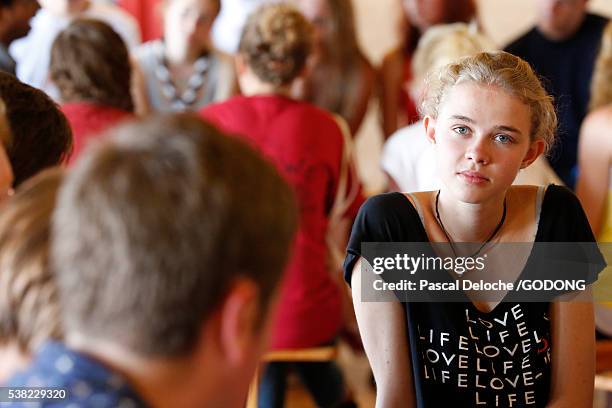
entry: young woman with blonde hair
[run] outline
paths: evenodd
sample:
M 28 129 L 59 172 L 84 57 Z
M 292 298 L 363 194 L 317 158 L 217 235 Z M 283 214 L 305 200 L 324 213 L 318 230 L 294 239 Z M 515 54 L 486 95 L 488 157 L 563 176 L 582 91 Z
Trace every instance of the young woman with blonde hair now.
M 427 140 L 422 120 L 397 131 L 387 140 L 383 147 L 381 166 L 388 177 L 388 190 L 393 191 L 402 191 L 406 192 L 435 190 L 439 188 L 440 180 L 436 173 L 434 148 Z M 463 22 L 433 26 L 421 37 L 412 60 L 413 78 L 410 89 L 413 101 L 421 101 L 426 85 L 427 76 L 433 71 L 453 60 L 485 51 L 492 51 L 496 49 L 491 40 L 481 33 L 477 32 L 476 28 Z M 548 163 L 545 157 L 541 156 L 533 164 L 519 172 L 514 184 L 524 184 L 545 185 L 550 183 L 562 184 Z
M 527 63 L 508 53 L 492 52 L 466 57 L 446 65 L 431 76 L 421 108 L 427 137 L 433 143 L 442 185 L 439 190 L 412 194 L 390 193 L 370 198 L 362 207 L 354 224 L 345 265 L 346 280 L 351 283 L 356 313 L 365 348 L 377 383 L 377 407 L 464 407 L 487 406 L 592 407 L 594 367 L 593 303 L 538 300 L 534 302 L 514 301 L 519 294 L 511 289 L 499 291 L 494 299 L 480 292 L 458 290 L 455 303 L 440 299 L 445 294 L 433 291 L 429 302 L 417 302 L 407 293 L 407 302 L 400 303 L 397 298 L 381 302 L 361 301 L 370 275 L 362 248 L 362 243 L 430 243 L 438 257 L 486 257 L 484 269 L 466 271 L 439 269 L 441 279 L 451 283 L 466 278 L 491 283 L 496 277 L 510 283 L 533 278 L 542 262 L 531 250 L 511 257 L 504 250 L 508 243 L 525 243 L 530 248 L 541 242 L 593 242 L 593 236 L 578 200 L 570 191 L 562 187 L 511 186 L 518 171 L 532 164 L 554 141 L 557 121 L 551 99 Z M 573 271 L 589 285 L 597 274 L 586 268 Z M 603 267 L 600 253 L 594 252 L 596 264 Z

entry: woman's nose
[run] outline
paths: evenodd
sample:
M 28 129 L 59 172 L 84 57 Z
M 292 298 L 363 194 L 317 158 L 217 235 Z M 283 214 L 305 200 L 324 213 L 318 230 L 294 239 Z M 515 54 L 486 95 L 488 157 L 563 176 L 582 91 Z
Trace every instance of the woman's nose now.
M 465 158 L 478 164 L 485 164 L 489 163 L 490 159 L 490 155 L 488 149 L 484 140 L 475 140 L 467 149 L 465 154 Z

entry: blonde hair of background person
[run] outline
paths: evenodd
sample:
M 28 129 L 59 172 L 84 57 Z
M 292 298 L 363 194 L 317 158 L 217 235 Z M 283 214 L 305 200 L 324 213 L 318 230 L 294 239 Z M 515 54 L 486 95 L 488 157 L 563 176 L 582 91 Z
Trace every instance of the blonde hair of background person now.
M 591 88 L 592 95 L 590 105 L 590 112 L 583 122 L 580 133 L 578 157 L 579 165 L 579 172 L 576 188 L 577 194 L 583 205 L 593 231 L 600 241 L 612 242 L 612 225 L 610 221 L 612 214 L 612 203 L 609 198 L 611 183 L 610 176 L 612 153 L 612 23 L 608 23 L 603 33 L 600 52 L 596 61 Z
M 469 22 L 475 19 L 477 14 L 476 0 L 401 0 L 404 22 L 401 33 L 402 41 L 400 45 L 389 52 L 384 56 L 378 75 L 379 85 L 381 117 L 384 137 L 388 137 L 398 128 L 416 120 L 416 117 L 410 117 L 418 114 L 413 102 L 406 91 L 411 75 L 410 61 L 420 38 L 429 28 L 435 25 L 459 22 Z
M 421 36 L 412 58 L 411 64 L 413 77 L 410 87 L 411 95 L 418 107 L 422 100 L 423 89 L 428 76 L 431 72 L 459 58 L 484 51 L 492 51 L 496 49 L 492 41 L 485 35 L 479 32 L 475 25 L 460 22 L 458 23 L 436 25 L 431 27 Z
M 462 306 L 453 302 L 446 309 L 438 302 L 416 304 L 400 304 L 395 298 L 385 302 L 362 302 L 361 242 L 390 242 L 422 239 L 432 242 L 531 242 L 539 232 L 539 219 L 546 219 L 547 231 L 539 240 L 593 239 L 577 199 L 564 187 L 551 186 L 543 193 L 545 211 L 536 216 L 541 188 L 511 185 L 518 170 L 528 166 L 554 142 L 557 121 L 551 98 L 527 63 L 506 52 L 478 53 L 447 65 L 431 76 L 422 108 L 427 136 L 435 145 L 443 185 L 438 192 L 422 192 L 409 196 L 413 206 L 412 216 L 426 231 L 396 221 L 407 214 L 406 195 L 395 193 L 374 197 L 364 204 L 354 225 L 346 265 L 351 283 L 356 313 L 365 347 L 377 384 L 377 407 L 415 406 L 417 397 L 430 399 L 420 402 L 425 405 L 436 399 L 456 400 L 454 406 L 476 406 L 475 400 L 468 403 L 478 388 L 461 389 L 443 385 L 439 380 L 429 388 L 415 389 L 415 384 L 424 384 L 422 366 L 425 358 L 419 338 L 438 319 L 437 330 L 451 330 L 455 334 L 467 333 L 468 321 L 452 320 L 448 315 Z M 543 308 L 549 309 L 550 318 L 528 323 L 528 327 L 544 327 L 550 335 L 550 364 L 537 360 L 550 374 L 549 394 L 536 396 L 541 406 L 544 401 L 554 407 L 592 407 L 594 367 L 594 345 L 592 304 L 588 302 L 553 302 L 540 305 L 528 303 L 523 306 L 526 313 L 536 314 Z M 521 271 L 524 262 L 506 261 L 500 269 L 505 281 L 514 281 Z M 481 301 L 471 304 L 476 310 L 492 318 L 499 303 Z M 521 363 L 514 360 L 514 369 L 521 371 Z M 489 278 L 470 271 L 471 277 Z M 472 358 L 468 363 L 475 370 L 475 363 Z M 532 349 L 529 356 L 535 356 L 538 350 Z M 502 217 L 507 203 L 507 217 Z M 453 390 L 452 394 L 437 392 Z M 420 325 L 419 333 L 414 325 Z
M 438 189 L 440 184 L 435 169 L 433 146 L 427 142 L 423 122 L 419 121 L 395 132 L 384 145 L 381 166 L 388 178 L 388 189 L 392 191 L 425 191 Z M 433 71 L 454 60 L 483 51 L 492 51 L 496 48 L 490 39 L 478 31 L 474 24 L 454 23 L 434 26 L 427 30 L 420 40 L 412 60 L 413 80 L 411 84 L 411 94 L 414 101 L 420 104 L 425 90 L 427 77 Z M 524 184 L 545 185 L 550 183 L 563 184 L 548 164 L 546 158 L 541 156 L 529 167 L 520 171 L 513 184 Z
M 45 170 L 23 184 L 18 191 L 0 210 L 0 361 L 0 384 L 16 371 L 24 367 L 41 344 L 48 339 L 61 339 L 61 329 L 59 303 L 57 289 L 49 267 L 49 240 L 51 215 L 55 206 L 56 195 L 62 178 L 62 171 L 56 168 Z

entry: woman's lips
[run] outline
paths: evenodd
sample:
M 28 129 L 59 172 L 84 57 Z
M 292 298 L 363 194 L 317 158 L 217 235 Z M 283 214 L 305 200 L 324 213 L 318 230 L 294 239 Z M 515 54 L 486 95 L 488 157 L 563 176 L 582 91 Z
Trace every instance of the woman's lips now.
M 466 182 L 472 184 L 481 184 L 489 181 L 489 179 L 482 174 L 478 172 L 472 171 L 463 171 L 458 173 L 458 176 Z

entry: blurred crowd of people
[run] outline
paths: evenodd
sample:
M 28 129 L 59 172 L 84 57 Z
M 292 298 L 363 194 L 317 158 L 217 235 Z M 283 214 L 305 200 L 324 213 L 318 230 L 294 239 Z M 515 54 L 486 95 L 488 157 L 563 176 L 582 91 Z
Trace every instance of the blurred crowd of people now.
M 528 126 L 552 128 L 558 118 L 555 135 L 533 137 L 540 141 L 531 158 L 515 169 L 509 184 L 546 186 L 553 183 L 575 190 L 596 239 L 612 241 L 612 138 L 607 133 L 612 122 L 612 27 L 607 18 L 587 11 L 588 0 L 537 0 L 537 24 L 499 50 L 482 30 L 475 0 L 402 0 L 402 42 L 375 67 L 360 49 L 352 0 L 2 0 L 0 3 L 0 384 L 66 390 L 63 398 L 46 399 L 42 406 L 165 407 L 240 406 L 264 352 L 333 347 L 343 338 L 360 351 L 365 319 L 358 324 L 353 309 L 354 297 L 342 279 L 342 261 L 349 244 L 346 268 L 359 260 L 358 248 L 349 263 L 351 246 L 379 232 L 368 223 L 382 215 L 358 212 L 366 197 L 355 168 L 354 139 L 375 99 L 379 108 L 379 126 L 385 138 L 380 167 L 387 177 L 387 192 L 434 192 L 437 235 L 452 244 L 438 212 L 438 199 L 450 209 L 434 130 L 439 108 L 452 98 L 442 91 L 434 102 L 428 99 L 451 62 L 481 56 L 460 69 L 497 70 L 543 81 L 538 85 L 518 85 L 510 79 L 505 86 L 480 72 L 460 74 L 483 86 L 500 87 L 498 102 L 514 94 L 531 109 Z M 288 372 L 296 373 L 319 407 L 356 407 L 353 393 L 335 362 L 271 361 L 262 368 L 257 404 L 261 407 L 284 407 Z M 373 366 L 379 389 L 391 390 L 394 383 Z M 552 97 L 554 112 L 534 111 Z M 498 234 L 508 211 L 504 197 L 502 221 L 485 244 Z M 554 198 L 578 208 L 571 193 Z M 383 364 L 366 348 L 371 363 Z M 482 100 L 483 111 L 498 105 Z M 465 95 L 492 96 L 473 89 Z M 581 221 L 582 209 L 569 213 Z M 418 208 L 421 196 L 408 199 Z M 20 406 L 27 397 L 6 406 Z M 602 337 L 612 329 L 599 328 Z

